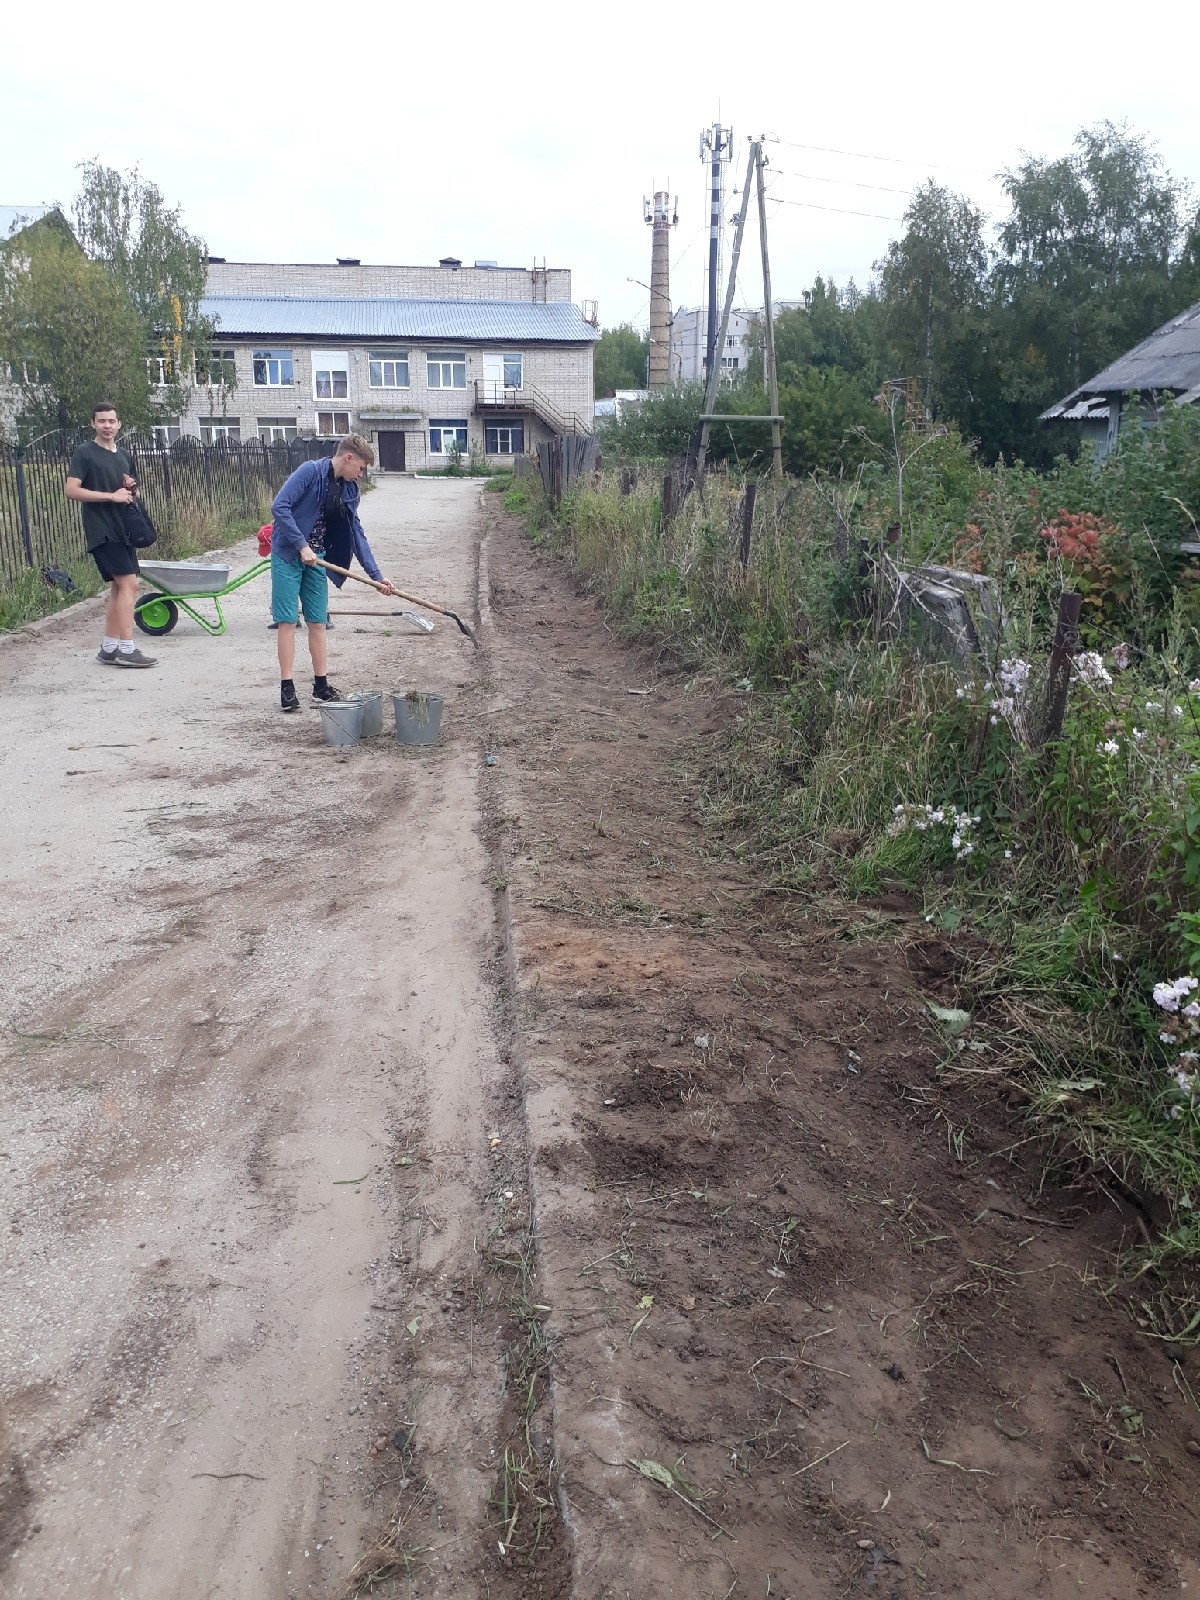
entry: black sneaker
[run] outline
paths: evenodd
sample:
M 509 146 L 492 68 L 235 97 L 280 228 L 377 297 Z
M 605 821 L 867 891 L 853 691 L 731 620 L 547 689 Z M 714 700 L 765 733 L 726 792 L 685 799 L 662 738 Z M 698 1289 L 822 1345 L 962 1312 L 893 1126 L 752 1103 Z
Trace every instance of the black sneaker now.
M 299 712 L 303 708 L 296 692 L 294 685 L 281 686 L 281 711 L 285 713 Z
M 115 665 L 126 668 L 150 668 L 155 666 L 157 658 L 150 657 L 142 653 L 140 649 L 135 646 L 132 650 L 118 650 Z
M 346 697 L 332 685 L 327 683 L 324 688 L 320 689 L 314 684 L 312 692 L 313 701 L 323 703 L 344 701 Z

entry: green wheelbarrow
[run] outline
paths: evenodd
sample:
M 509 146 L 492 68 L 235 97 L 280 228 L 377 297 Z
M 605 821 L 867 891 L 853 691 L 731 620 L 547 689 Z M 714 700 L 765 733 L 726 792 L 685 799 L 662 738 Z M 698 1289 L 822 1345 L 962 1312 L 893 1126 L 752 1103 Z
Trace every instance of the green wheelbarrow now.
M 268 556 L 232 579 L 228 565 L 181 562 L 139 561 L 141 577 L 154 588 L 154 593 L 140 597 L 135 604 L 134 621 L 144 633 L 158 638 L 174 630 L 182 610 L 212 637 L 225 634 L 226 622 L 219 601 L 269 570 L 271 562 Z M 215 622 L 194 608 L 192 601 L 211 602 L 216 614 Z

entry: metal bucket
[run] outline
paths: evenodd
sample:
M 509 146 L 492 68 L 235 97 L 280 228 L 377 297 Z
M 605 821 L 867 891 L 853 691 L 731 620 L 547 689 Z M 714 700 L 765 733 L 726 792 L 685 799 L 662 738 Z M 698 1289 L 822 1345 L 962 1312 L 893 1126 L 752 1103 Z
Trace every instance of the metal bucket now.
M 358 743 L 362 735 L 363 703 L 360 699 L 322 703 L 320 707 L 323 735 L 327 746 L 350 746 Z
M 397 694 L 392 696 L 397 742 L 408 745 L 432 745 L 437 743 L 443 704 L 442 696 L 431 694 Z
M 363 709 L 361 735 L 364 739 L 379 736 L 382 732 L 382 691 L 370 691 L 349 696 L 351 702 L 361 703 Z

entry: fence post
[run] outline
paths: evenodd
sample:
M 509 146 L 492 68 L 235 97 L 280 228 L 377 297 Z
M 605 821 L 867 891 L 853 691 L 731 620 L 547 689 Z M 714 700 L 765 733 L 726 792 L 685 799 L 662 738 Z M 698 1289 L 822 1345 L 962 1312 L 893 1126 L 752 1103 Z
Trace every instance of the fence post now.
M 163 494 L 166 505 L 170 508 L 172 500 L 172 486 L 169 453 L 169 444 L 164 447 L 161 456 L 161 470 Z
M 244 446 L 239 442 L 237 449 L 237 454 L 239 485 L 242 509 L 244 513 L 248 511 L 248 502 L 246 490 L 244 456 Z
M 664 477 L 662 489 L 661 506 L 661 525 L 665 528 L 673 514 L 673 481 L 672 474 L 668 472 Z
M 23 457 L 18 453 L 15 457 L 15 468 L 20 528 L 27 563 L 30 568 L 34 567 L 27 489 Z
M 752 524 L 757 492 L 757 484 L 753 482 L 746 485 L 743 502 L 741 545 L 741 563 L 743 572 L 747 571 L 750 563 Z
M 209 446 L 202 446 L 201 450 L 203 475 L 208 503 L 211 507 L 213 500 L 213 494 L 210 452 L 213 447 Z
M 1042 745 L 1061 736 L 1067 702 L 1070 677 L 1070 662 L 1078 644 L 1078 623 L 1081 611 L 1082 597 L 1078 592 L 1065 591 L 1060 598 L 1058 617 L 1048 671 L 1045 718 L 1041 740 Z

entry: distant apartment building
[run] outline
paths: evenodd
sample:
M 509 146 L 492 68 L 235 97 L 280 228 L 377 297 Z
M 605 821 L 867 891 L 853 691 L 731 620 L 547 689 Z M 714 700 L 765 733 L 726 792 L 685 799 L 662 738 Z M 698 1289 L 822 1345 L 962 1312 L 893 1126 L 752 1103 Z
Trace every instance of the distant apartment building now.
M 348 259 L 332 264 L 237 263 L 210 256 L 207 293 L 201 309 L 215 327 L 210 363 L 196 376 L 184 414 L 160 419 L 156 432 L 164 444 L 186 434 L 208 442 L 258 437 L 269 442 L 305 437 L 333 438 L 354 430 L 372 439 L 382 471 L 444 466 L 458 454 L 495 461 L 530 450 L 552 434 L 591 433 L 594 419 L 593 349 L 599 330 L 571 300 L 571 273 L 566 269 L 509 268 L 445 258 L 436 266 L 375 266 Z M 168 375 L 152 356 L 151 379 L 165 386 Z
M 696 309 L 680 308 L 674 314 L 671 324 L 671 381 L 677 383 L 703 382 L 706 376 L 705 361 L 707 346 L 707 309 L 701 307 Z M 760 314 L 750 310 L 732 310 L 724 344 L 719 354 L 722 381 L 735 383 L 746 370 L 749 356 L 749 333 Z

